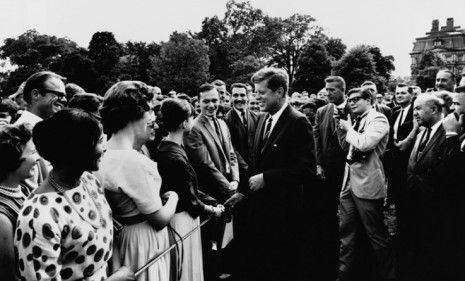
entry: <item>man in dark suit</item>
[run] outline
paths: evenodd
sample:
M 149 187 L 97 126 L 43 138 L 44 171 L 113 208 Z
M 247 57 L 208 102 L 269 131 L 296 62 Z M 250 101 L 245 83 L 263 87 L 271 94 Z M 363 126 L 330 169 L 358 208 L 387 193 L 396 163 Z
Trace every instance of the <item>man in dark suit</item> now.
M 224 120 L 228 126 L 229 130 L 230 130 L 232 143 L 236 153 L 238 160 L 241 183 L 239 189 L 245 192 L 248 188 L 248 179 L 247 172 L 252 161 L 252 154 L 254 138 L 256 130 L 259 114 L 247 109 L 248 98 L 246 85 L 241 83 L 236 83 L 231 86 L 231 98 L 232 108 L 225 116 Z
M 395 204 L 396 216 L 398 228 L 396 234 L 398 241 L 402 244 L 402 235 L 404 219 L 402 215 L 403 205 L 408 204 L 402 196 L 405 192 L 405 187 L 407 179 L 407 172 L 408 161 L 414 142 L 418 128 L 418 124 L 413 120 L 413 107 L 412 103 L 413 95 L 412 88 L 404 84 L 399 84 L 396 88 L 395 95 L 396 101 L 399 106 L 394 109 L 393 117 L 390 121 L 390 135 L 388 143 L 386 155 L 385 156 L 386 172 L 388 179 L 388 196 L 389 202 Z
M 318 109 L 316 115 L 313 133 L 315 139 L 317 174 L 321 181 L 321 188 L 315 189 L 306 189 L 306 205 L 309 213 L 317 212 L 320 214 L 314 217 L 317 221 L 318 227 L 309 230 L 310 239 L 320 242 L 310 244 L 319 248 L 308 248 L 309 256 L 309 263 L 314 265 L 309 267 L 309 274 L 316 277 L 320 280 L 334 280 L 337 274 L 339 250 L 339 237 L 338 214 L 339 196 L 342 185 L 347 149 L 341 147 L 339 138 L 343 138 L 336 129 L 336 121 L 335 116 L 340 116 L 342 118 L 350 118 L 350 108 L 345 99 L 345 82 L 343 78 L 338 76 L 332 76 L 325 79 L 326 85 L 327 96 L 330 103 Z
M 408 243 L 406 243 L 409 257 L 410 265 L 405 268 L 409 271 L 403 273 L 405 280 L 465 280 L 465 271 L 463 265 L 465 261 L 465 233 L 463 209 L 464 198 L 463 177 L 463 153 L 460 153 L 458 131 L 463 121 L 463 116 L 458 121 L 453 114 L 443 119 L 441 101 L 432 94 L 421 94 L 414 102 L 414 115 L 419 125 L 425 128 L 419 133 L 413 149 L 410 156 L 407 173 L 407 194 L 409 202 L 405 210 Z
M 247 85 L 240 83 L 234 83 L 231 87 L 231 99 L 232 109 L 226 114 L 224 119 L 231 133 L 231 140 L 237 156 L 239 167 L 239 172 L 241 181 L 238 188 L 238 192 L 234 195 L 226 202 L 226 206 L 233 209 L 234 219 L 234 240 L 232 244 L 231 264 L 235 264 L 233 271 L 240 271 L 242 267 L 239 263 L 242 261 L 242 255 L 240 251 L 244 246 L 245 224 L 247 218 L 246 209 L 246 201 L 242 200 L 244 193 L 246 196 L 249 190 L 248 183 L 248 173 L 252 160 L 252 154 L 254 138 L 259 114 L 247 109 L 248 96 L 247 91 Z
M 454 111 L 456 116 L 461 116 L 465 115 L 465 78 L 462 78 L 464 82 L 464 84 L 456 88 L 456 92 L 453 97 L 453 103 L 450 109 Z M 464 152 L 465 150 L 465 131 L 464 124 L 462 124 L 462 127 L 459 133 L 460 144 L 461 151 Z M 465 70 L 463 72 L 465 75 Z
M 235 194 L 237 190 L 239 182 L 239 172 L 237 158 L 232 145 L 230 133 L 228 128 L 224 121 L 216 118 L 216 114 L 220 102 L 220 98 L 218 93 L 214 86 L 210 84 L 205 84 L 199 87 L 199 100 L 201 109 L 201 113 L 194 121 L 193 128 L 185 137 L 184 142 L 188 157 L 198 176 L 198 185 L 201 190 L 223 204 Z M 215 257 L 214 253 L 211 251 L 212 245 L 209 240 L 215 240 L 212 229 L 215 225 L 210 224 L 208 228 L 203 227 L 202 232 L 203 246 L 205 261 L 205 272 L 206 280 L 214 280 L 220 272 L 219 257 Z M 222 245 L 213 245 L 219 250 Z
M 247 267 L 244 280 L 301 280 L 300 268 L 302 265 L 300 247 L 302 225 L 309 227 L 301 218 L 303 189 L 304 184 L 313 179 L 315 171 L 314 144 L 311 125 L 305 116 L 288 105 L 286 97 L 289 83 L 288 75 L 284 70 L 273 68 L 263 68 L 253 75 L 252 80 L 258 93 L 257 98 L 260 104 L 261 110 L 267 113 L 260 118 L 254 142 L 254 151 L 249 183 L 251 192 L 247 197 L 249 209 L 248 216 L 247 232 L 248 248 L 243 257 L 247 260 Z

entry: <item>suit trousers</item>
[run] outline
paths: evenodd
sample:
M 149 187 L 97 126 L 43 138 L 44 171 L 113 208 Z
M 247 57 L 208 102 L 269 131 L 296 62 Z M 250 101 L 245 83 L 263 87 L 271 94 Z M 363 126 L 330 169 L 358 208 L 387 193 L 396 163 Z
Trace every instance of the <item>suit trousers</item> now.
M 365 231 L 372 249 L 376 257 L 377 261 L 378 272 L 382 275 L 384 279 L 390 279 L 394 278 L 394 262 L 389 243 L 389 236 L 386 225 L 384 224 L 383 207 L 383 199 L 363 199 L 356 197 L 351 190 L 340 197 L 340 235 L 341 245 L 339 259 L 339 271 L 345 273 L 350 271 L 354 262 L 354 250 L 358 247 L 357 243 L 362 231 Z

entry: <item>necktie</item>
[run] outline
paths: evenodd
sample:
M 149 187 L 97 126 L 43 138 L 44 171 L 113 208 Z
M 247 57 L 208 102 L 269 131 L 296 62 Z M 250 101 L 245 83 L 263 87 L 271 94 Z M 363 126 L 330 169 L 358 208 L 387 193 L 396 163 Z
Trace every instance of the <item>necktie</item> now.
M 245 114 L 245 110 L 243 111 L 241 111 L 242 119 L 243 123 L 245 128 L 247 129 L 247 119 Z
M 355 119 L 355 123 L 354 127 L 353 127 L 356 132 L 358 132 L 361 122 L 361 119 L 363 118 L 358 117 Z
M 399 129 L 403 122 L 403 115 L 404 109 L 401 109 L 400 117 L 399 120 L 397 128 L 397 133 L 399 130 Z
M 266 126 L 263 140 L 266 141 L 268 139 L 271 129 L 271 125 L 273 120 L 272 119 L 271 115 L 268 116 L 267 124 Z
M 429 128 L 426 128 L 421 139 L 420 144 L 418 148 L 418 152 L 423 152 L 423 151 L 425 148 L 427 143 L 428 143 L 430 136 L 431 132 L 431 128 L 427 127 Z
M 216 133 L 220 141 L 220 143 L 223 143 L 223 140 L 221 132 L 217 118 L 213 118 L 213 121 Z

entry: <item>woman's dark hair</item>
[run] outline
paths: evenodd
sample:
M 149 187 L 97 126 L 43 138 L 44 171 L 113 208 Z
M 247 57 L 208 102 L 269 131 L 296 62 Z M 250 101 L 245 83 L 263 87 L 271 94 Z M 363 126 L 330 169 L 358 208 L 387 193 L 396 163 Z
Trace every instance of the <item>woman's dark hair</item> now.
M 193 115 L 193 107 L 187 101 L 180 99 L 176 99 L 170 98 L 163 101 L 161 107 L 161 113 L 163 117 L 163 124 L 167 131 L 172 132 L 177 130 L 180 124 L 186 120 Z
M 0 156 L 1 154 L 0 163 L 0 180 L 4 180 L 8 175 L 10 173 L 18 169 L 22 162 L 21 157 L 24 147 L 31 138 L 32 134 L 32 130 L 30 124 L 23 124 L 18 126 L 14 125 L 8 125 L 4 127 L 0 131 Z
M 7 112 L 11 117 L 13 122 L 15 121 L 17 116 L 17 112 L 19 108 L 15 102 L 9 99 L 2 99 L 0 103 L 0 112 Z
M 88 162 L 93 155 L 96 146 L 102 134 L 102 129 L 98 121 L 91 114 L 80 109 L 65 109 L 56 113 L 50 118 L 37 123 L 33 130 L 33 140 L 37 150 L 40 155 L 54 166 L 59 166 L 61 167 L 81 165 Z
M 81 109 L 90 113 L 99 119 L 101 118 L 99 112 L 100 107 L 103 101 L 102 97 L 92 93 L 83 93 L 81 94 L 76 94 L 69 100 L 68 107 L 71 108 L 77 108 Z
M 113 134 L 124 128 L 132 121 L 138 120 L 142 118 L 145 112 L 150 111 L 149 101 L 151 100 L 149 91 L 149 87 L 145 83 L 137 81 L 122 81 L 113 85 L 105 94 L 103 104 L 100 112 L 102 119 L 102 121 L 106 134 Z

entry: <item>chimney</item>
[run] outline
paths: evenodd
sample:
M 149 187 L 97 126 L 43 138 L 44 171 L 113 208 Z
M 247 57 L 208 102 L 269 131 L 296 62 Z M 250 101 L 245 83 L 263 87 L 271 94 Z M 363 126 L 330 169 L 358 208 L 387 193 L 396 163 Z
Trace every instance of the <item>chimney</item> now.
M 438 32 L 439 30 L 439 21 L 440 20 L 436 19 L 432 21 L 432 27 L 431 32 Z
M 452 18 L 447 18 L 447 29 L 452 30 L 454 29 L 454 19 Z

